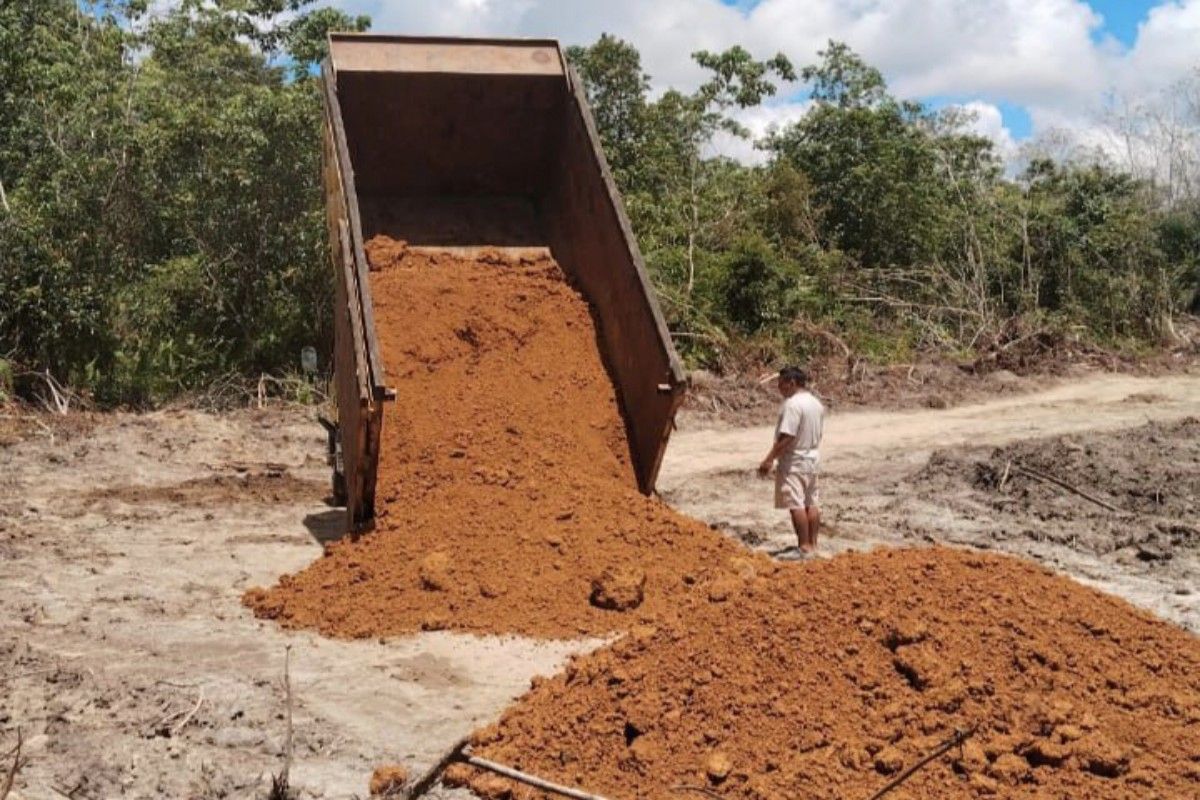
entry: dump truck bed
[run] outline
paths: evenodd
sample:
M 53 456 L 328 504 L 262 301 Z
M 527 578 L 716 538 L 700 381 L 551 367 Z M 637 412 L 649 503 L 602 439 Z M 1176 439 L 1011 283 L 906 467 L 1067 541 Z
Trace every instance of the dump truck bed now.
M 332 261 L 335 273 L 335 373 L 342 471 L 351 526 L 358 530 L 371 523 L 383 404 L 392 399 L 378 352 L 364 242 L 381 233 L 414 247 L 453 250 L 547 248 L 589 303 L 597 325 L 600 350 L 620 401 L 639 490 L 651 493 L 686 382 L 594 128 L 583 90 L 556 41 L 472 39 L 333 34 L 324 70 L 325 124 L 325 185 Z

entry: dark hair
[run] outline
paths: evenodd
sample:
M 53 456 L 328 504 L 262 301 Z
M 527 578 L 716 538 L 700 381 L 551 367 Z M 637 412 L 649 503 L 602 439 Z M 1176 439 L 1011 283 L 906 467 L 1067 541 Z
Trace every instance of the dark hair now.
M 796 384 L 801 387 L 806 387 L 808 383 L 808 374 L 800 368 L 795 366 L 787 366 L 780 370 L 779 377 L 782 380 L 787 380 Z

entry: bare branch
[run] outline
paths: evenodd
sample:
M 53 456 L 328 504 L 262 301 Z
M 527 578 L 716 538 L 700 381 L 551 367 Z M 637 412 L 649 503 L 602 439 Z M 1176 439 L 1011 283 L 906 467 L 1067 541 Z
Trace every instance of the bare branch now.
M 15 783 L 16 777 L 24 763 L 22 759 L 21 752 L 23 744 L 23 735 L 21 729 L 17 728 L 17 742 L 13 752 L 13 760 L 6 773 L 3 784 L 0 788 L 0 800 L 5 800 L 9 795 Z

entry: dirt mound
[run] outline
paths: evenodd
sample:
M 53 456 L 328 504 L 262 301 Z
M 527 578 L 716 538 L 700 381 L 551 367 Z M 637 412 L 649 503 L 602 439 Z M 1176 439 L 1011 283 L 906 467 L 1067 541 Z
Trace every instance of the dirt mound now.
M 256 613 L 294 627 L 315 627 L 327 635 L 361 637 L 439 628 L 563 637 L 612 632 L 671 612 L 675 596 L 688 585 L 720 575 L 739 547 L 637 490 L 619 407 L 600 357 L 589 307 L 551 259 L 486 253 L 473 260 L 411 251 L 381 236 L 368 244 L 375 311 L 388 380 L 398 389 L 397 401 L 386 407 L 377 493 L 377 531 L 360 539 L 329 545 L 325 557 L 272 589 L 246 595 Z M 629 580 L 631 567 L 644 573 Z
M 1074 548 L 1103 554 L 1135 546 L 1143 559 L 1168 558 L 1176 547 L 1200 547 L 1200 528 L 1195 527 L 1200 511 L 1200 419 L 1188 418 L 1172 423 L 1155 422 L 1127 430 L 1022 441 L 995 449 L 983 457 L 955 451 L 936 451 L 915 479 L 923 494 L 945 496 L 966 484 L 976 501 L 1030 523 L 1025 530 L 1034 537 L 1068 539 Z M 1051 521 L 1059 534 L 1043 532 Z M 1061 523 L 1082 523 L 1079 530 Z
M 42 410 L 29 403 L 4 398 L 4 394 L 0 390 L 0 450 L 10 447 L 35 437 L 44 436 L 53 441 L 68 441 L 85 436 L 95 428 L 100 415 L 89 411 L 76 411 L 63 415 Z
M 1015 498 L 1046 509 L 1074 507 L 1078 503 L 1062 487 L 1020 471 L 1021 467 L 1064 481 L 1103 499 L 1124 511 L 1182 517 L 1195 516 L 1200 510 L 1200 419 L 1192 417 L 1173 423 L 1153 423 L 1107 436 L 1059 437 L 1049 440 L 1020 442 L 997 450 L 976 471 L 975 484 L 978 489 L 999 490 L 1007 466 Z
M 873 552 L 743 577 L 737 591 L 721 603 L 689 598 L 685 623 L 668 621 L 635 630 L 610 648 L 576 659 L 559 677 L 541 681 L 495 725 L 475 735 L 476 753 L 550 779 L 617 797 L 669 798 L 678 786 L 709 787 L 725 798 L 866 797 L 960 731 L 976 730 L 969 742 L 918 772 L 893 796 L 910 798 L 1039 797 L 1101 798 L 1193 797 L 1200 782 L 1200 640 L 1115 599 L 1016 559 L 937 548 Z M 531 797 L 530 791 L 456 767 L 449 777 L 489 796 Z
M 327 484 L 299 478 L 281 470 L 270 470 L 263 472 L 248 472 L 237 475 L 217 475 L 166 485 L 125 485 L 94 490 L 85 495 L 84 500 L 89 504 L 108 501 L 117 501 L 131 505 L 164 504 L 199 507 L 217 504 L 242 503 L 288 503 L 306 500 L 318 501 L 328 494 Z
M 620 797 L 674 797 L 678 786 L 708 786 L 727 798 L 865 797 L 960 730 L 976 732 L 952 757 L 921 770 L 895 797 L 1186 797 L 1200 779 L 1200 641 L 1123 603 L 1019 561 L 949 550 L 885 551 L 802 565 L 781 565 L 756 555 L 636 491 L 617 402 L 600 360 L 588 307 L 551 260 L 487 255 L 475 260 L 415 253 L 383 241 L 373 280 L 383 357 L 399 397 L 385 412 L 375 533 L 328 546 L 325 557 L 271 589 L 248 592 L 246 600 L 259 615 L 337 636 L 376 636 L 436 628 L 556 636 L 628 631 L 615 645 L 574 661 L 563 676 L 537 682 L 528 696 L 474 742 L 481 754 L 538 774 Z M 501 779 L 457 768 L 450 776 L 488 797 L 533 796 Z

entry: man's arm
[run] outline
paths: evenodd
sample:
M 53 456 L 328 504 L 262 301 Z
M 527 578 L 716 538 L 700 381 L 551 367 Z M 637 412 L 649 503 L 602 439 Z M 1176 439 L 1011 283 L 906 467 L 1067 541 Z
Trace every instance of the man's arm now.
M 769 474 L 775 462 L 778 458 L 795 440 L 796 436 L 781 433 L 777 437 L 775 442 L 772 448 L 758 467 L 758 472 L 761 476 L 765 476 Z

